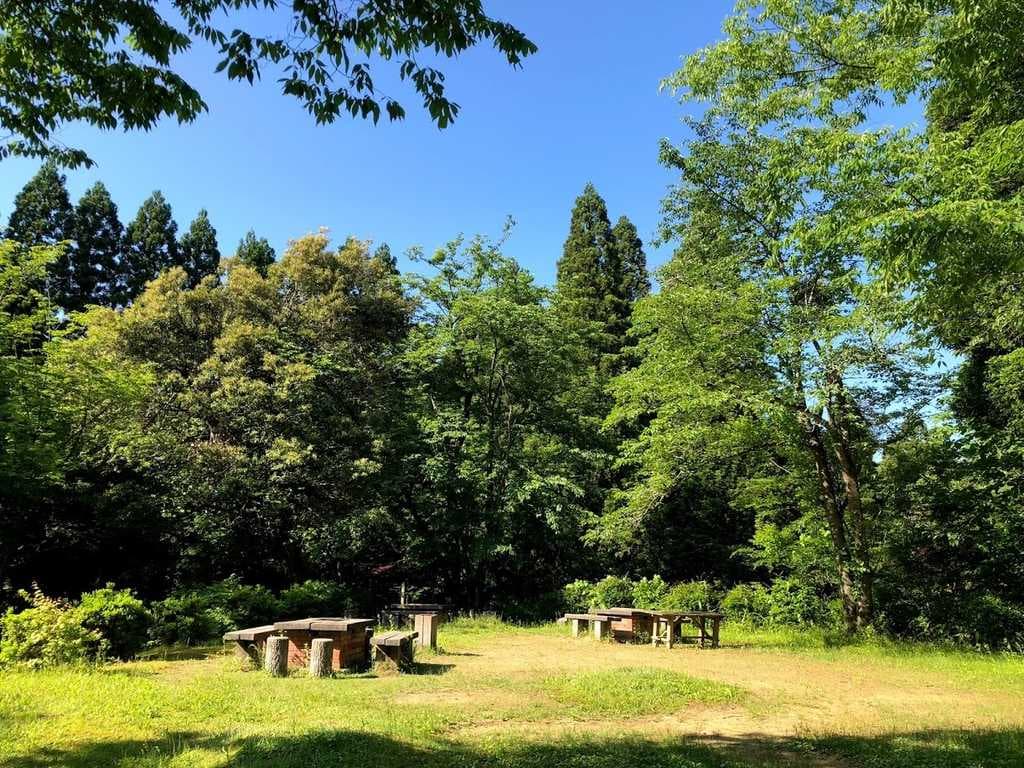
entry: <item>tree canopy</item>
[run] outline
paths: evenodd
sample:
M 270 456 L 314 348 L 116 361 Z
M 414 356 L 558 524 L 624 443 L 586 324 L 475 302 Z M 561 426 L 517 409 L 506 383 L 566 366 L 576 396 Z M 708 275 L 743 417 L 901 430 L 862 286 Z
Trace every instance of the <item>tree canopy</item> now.
M 283 94 L 297 98 L 318 123 L 330 123 L 346 113 L 352 117 L 402 119 L 406 110 L 397 99 L 379 93 L 373 76 L 374 61 L 394 62 L 398 77 L 409 82 L 433 121 L 442 129 L 456 118 L 460 106 L 448 98 L 443 71 L 420 62 L 421 54 L 429 51 L 451 58 L 482 42 L 488 42 L 514 67 L 538 49 L 520 30 L 487 14 L 479 0 L 456 0 L 441 4 L 372 0 L 342 5 L 329 0 L 309 0 L 289 5 L 276 0 L 178 0 L 164 5 L 153 0 L 25 3 L 21 0 L 1 0 L 0 15 L 0 125 L 9 136 L 0 145 L 0 160 L 9 155 L 50 157 L 72 166 L 91 163 L 86 150 L 65 146 L 53 136 L 63 124 L 79 120 L 104 129 L 150 129 L 164 116 L 189 123 L 208 108 L 201 95 L 182 75 L 174 60 L 200 41 L 213 46 L 220 58 L 217 69 L 231 80 L 253 82 L 267 70 L 276 75 Z M 265 35 L 266 21 L 276 13 L 287 16 L 287 32 Z

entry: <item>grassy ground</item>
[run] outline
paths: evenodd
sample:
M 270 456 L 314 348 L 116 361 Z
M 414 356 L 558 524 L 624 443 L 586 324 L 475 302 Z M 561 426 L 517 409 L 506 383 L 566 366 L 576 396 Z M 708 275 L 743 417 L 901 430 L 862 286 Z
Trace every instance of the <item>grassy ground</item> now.
M 726 626 L 721 650 L 651 648 L 569 638 L 566 627 L 517 628 L 481 620 L 444 625 L 440 634 L 442 653 L 420 654 L 416 674 L 370 673 L 316 681 L 299 675 L 274 680 L 222 653 L 199 659 L 164 659 L 83 669 L 36 672 L 0 671 L 0 767 L 124 768 L 402 766 L 488 766 L 568 768 L 783 766 L 893 768 L 967 768 L 1024 766 L 1024 661 L 1019 657 L 991 656 L 891 644 L 836 646 L 823 634 L 751 633 Z

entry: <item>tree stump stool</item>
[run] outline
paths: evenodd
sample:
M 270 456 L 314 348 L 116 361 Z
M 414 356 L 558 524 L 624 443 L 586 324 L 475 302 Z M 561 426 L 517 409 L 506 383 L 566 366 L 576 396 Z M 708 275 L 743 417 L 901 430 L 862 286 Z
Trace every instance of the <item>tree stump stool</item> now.
M 289 645 L 288 638 L 284 636 L 270 636 L 266 638 L 265 649 L 264 667 L 272 676 L 279 677 L 285 677 L 288 673 L 288 649 Z
M 333 641 L 329 638 L 314 638 L 311 643 L 309 655 L 309 673 L 311 677 L 318 678 L 330 677 L 332 675 L 333 649 Z

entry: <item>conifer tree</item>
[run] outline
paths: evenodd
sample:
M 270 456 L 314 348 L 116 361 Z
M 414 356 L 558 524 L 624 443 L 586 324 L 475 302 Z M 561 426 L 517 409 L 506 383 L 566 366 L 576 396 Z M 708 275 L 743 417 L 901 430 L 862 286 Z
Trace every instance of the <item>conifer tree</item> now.
M 36 174 L 15 197 L 14 205 L 4 237 L 26 245 L 53 244 L 69 238 L 73 213 L 66 186 L 66 178 L 51 161 L 44 164 Z
M 265 276 L 270 265 L 274 263 L 276 256 L 275 251 L 269 243 L 266 238 L 257 238 L 253 230 L 249 230 L 239 243 L 236 253 L 236 258 L 242 263 L 250 267 Z
M 651 286 L 642 242 L 635 226 L 627 216 L 620 216 L 612 230 L 613 243 L 622 269 L 622 280 L 619 291 L 623 299 L 631 304 L 649 294 Z
M 605 202 L 590 182 L 575 202 L 571 216 L 569 233 L 563 247 L 563 254 L 557 265 L 556 287 L 562 312 L 586 326 L 585 332 L 592 340 L 592 352 L 598 359 L 607 346 L 605 335 L 609 317 L 609 282 L 605 272 L 610 260 L 614 259 L 611 227 Z
M 182 263 L 188 274 L 190 287 L 196 286 L 205 276 L 214 274 L 219 264 L 220 256 L 215 230 L 209 220 L 208 213 L 205 209 L 201 209 L 191 224 L 188 231 L 181 239 L 179 245 L 179 253 Z
M 125 242 L 125 259 L 122 272 L 123 282 L 123 292 L 119 303 L 127 303 L 139 295 L 147 282 L 169 267 L 181 264 L 177 240 L 177 226 L 173 219 L 170 206 L 159 191 L 155 191 L 141 206 L 135 218 L 127 228 Z
M 4 237 L 27 246 L 52 245 L 68 239 L 71 235 L 73 212 L 66 186 L 66 179 L 53 162 L 46 162 L 16 196 Z M 70 254 L 65 248 L 59 257 L 49 265 L 46 291 L 52 302 L 59 306 L 65 307 L 74 282 Z
M 388 243 L 383 243 L 374 250 L 373 259 L 384 265 L 391 274 L 398 274 L 399 272 L 397 264 L 397 260 L 392 253 Z
M 113 305 L 118 292 L 118 275 L 123 243 L 123 226 L 119 220 L 117 207 L 102 182 L 97 182 L 83 194 L 75 208 L 73 234 L 74 245 L 71 252 L 75 280 L 72 293 L 65 308 L 70 311 L 82 309 L 87 304 Z

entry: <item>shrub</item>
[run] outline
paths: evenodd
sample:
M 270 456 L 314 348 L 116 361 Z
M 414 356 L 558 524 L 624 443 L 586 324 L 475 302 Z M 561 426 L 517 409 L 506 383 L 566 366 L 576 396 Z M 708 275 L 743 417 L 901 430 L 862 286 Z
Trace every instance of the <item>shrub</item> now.
M 116 590 L 111 583 L 104 588 L 83 594 L 76 610 L 83 627 L 94 632 L 102 639 L 103 649 L 95 648 L 95 655 L 99 656 L 104 652 L 113 658 L 128 659 L 135 655 L 142 647 L 146 639 L 151 618 L 142 601 L 129 590 Z
M 566 585 L 562 590 L 562 597 L 564 612 L 575 613 L 587 612 L 595 603 L 594 584 L 585 580 L 577 580 Z
M 0 665 L 13 664 L 23 664 L 33 668 L 38 668 L 86 661 L 90 655 L 102 642 L 101 636 L 83 626 L 79 614 L 71 604 L 45 596 L 36 587 L 32 594 L 21 592 L 22 597 L 30 602 L 30 607 L 20 611 L 8 609 L 0 622 Z
M 663 608 L 685 611 L 704 611 L 711 610 L 717 606 L 720 596 L 717 590 L 707 581 L 695 581 L 675 584 L 667 593 L 663 601 Z
M 827 624 L 831 612 L 829 606 L 818 594 L 814 588 L 790 578 L 780 578 L 773 582 L 768 593 L 769 603 L 768 622 L 775 625 L 794 625 Z
M 612 607 L 633 607 L 633 583 L 627 578 L 608 575 L 593 586 L 593 599 L 595 607 L 607 608 Z
M 647 609 L 662 608 L 669 591 L 669 586 L 658 574 L 650 579 L 644 578 L 634 584 L 633 591 L 633 605 L 638 608 Z
M 206 600 L 212 610 L 226 619 L 229 625 L 226 629 L 255 626 L 266 624 L 279 618 L 281 610 L 280 602 L 269 589 L 261 585 L 243 585 L 237 577 L 232 576 L 222 581 L 197 589 L 190 590 L 190 594 Z
M 721 606 L 724 613 L 730 618 L 745 620 L 755 624 L 762 624 L 767 622 L 771 603 L 769 592 L 762 583 L 738 584 L 728 591 L 722 600 Z
M 344 616 L 350 613 L 353 607 L 353 600 L 350 591 L 341 585 L 323 581 L 309 580 L 298 584 L 295 584 L 280 592 L 278 598 L 278 609 L 282 618 L 299 618 L 309 616 Z
M 231 618 L 222 612 L 211 607 L 208 600 L 196 594 L 184 594 L 174 595 L 151 604 L 152 623 L 150 630 L 150 638 L 153 643 L 159 645 L 192 645 L 215 638 L 232 628 Z

